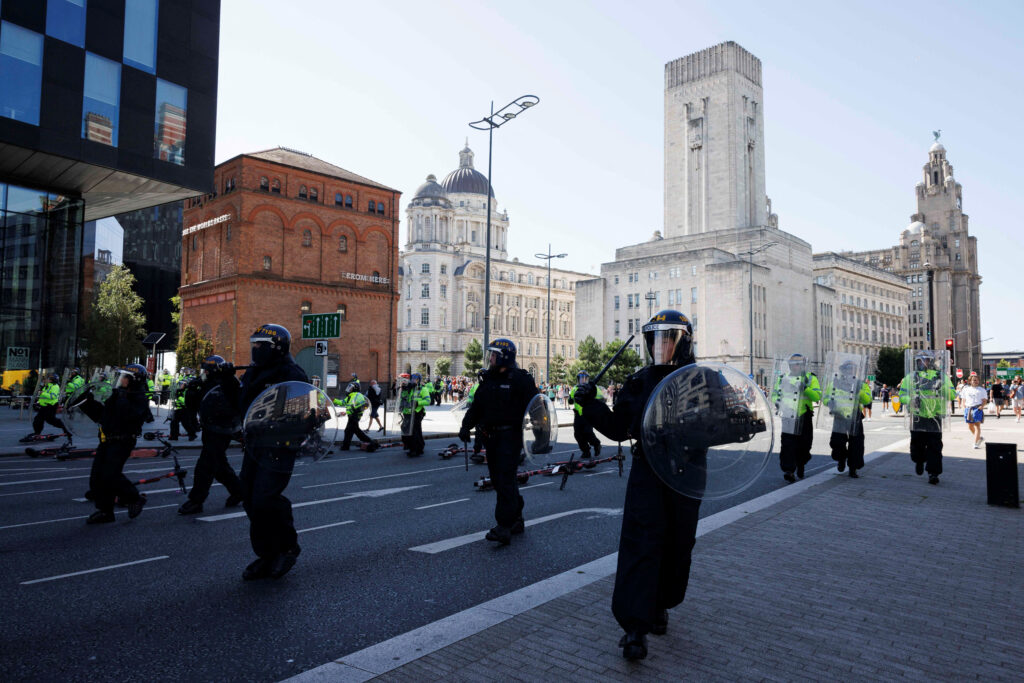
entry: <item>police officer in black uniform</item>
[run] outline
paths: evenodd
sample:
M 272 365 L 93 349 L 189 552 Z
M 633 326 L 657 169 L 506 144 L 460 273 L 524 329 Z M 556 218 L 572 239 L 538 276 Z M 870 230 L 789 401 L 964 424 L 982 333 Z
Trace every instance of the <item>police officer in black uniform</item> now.
M 488 367 L 463 420 L 459 435 L 460 440 L 468 443 L 473 426 L 483 433 L 489 474 L 496 492 L 495 518 L 498 524 L 487 533 L 486 539 L 507 545 L 511 542 L 511 535 L 524 532 L 523 499 L 519 493 L 516 475 L 523 443 L 523 418 L 531 399 L 539 392 L 531 375 L 516 366 L 516 347 L 509 339 L 496 339 L 488 347 Z
M 573 428 L 574 438 L 581 451 L 581 459 L 591 459 L 591 447 L 593 448 L 595 456 L 600 456 L 601 448 L 600 440 L 596 436 L 592 427 L 583 416 L 581 407 L 576 405 L 575 396 L 578 387 L 589 381 L 589 374 L 583 370 L 577 374 L 577 386 L 570 390 L 569 403 L 573 408 Z
M 287 449 L 258 447 L 246 443 L 240 477 L 242 486 L 243 504 L 250 521 L 250 540 L 257 559 L 248 565 L 243 573 L 243 580 L 253 580 L 267 577 L 280 578 L 293 567 L 300 552 L 293 521 L 291 501 L 283 495 L 291 476 L 295 453 Z M 250 337 L 253 368 L 249 368 L 241 378 L 239 412 L 244 417 L 250 405 L 262 391 L 271 385 L 288 381 L 308 382 L 308 376 L 295 362 L 290 353 L 290 332 L 281 325 L 267 324 L 259 327 Z
M 115 522 L 114 509 L 115 499 L 127 506 L 129 518 L 135 518 L 140 514 L 146 502 L 145 496 L 140 494 L 134 484 L 125 477 L 122 470 L 134 447 L 143 423 L 154 421 L 147 397 L 148 371 L 141 364 L 132 364 L 119 371 L 110 397 L 102 404 L 90 397 L 79 406 L 83 413 L 100 425 L 100 442 L 92 464 L 89 483 L 91 495 L 97 509 L 87 520 L 88 525 Z
M 583 408 L 583 415 L 593 427 L 614 441 L 635 440 L 633 451 L 634 456 L 627 484 L 612 606 L 613 614 L 625 633 L 619 643 L 625 658 L 631 660 L 643 659 L 647 654 L 646 633 L 663 634 L 667 631 L 668 609 L 680 604 L 685 596 L 697 526 L 700 501 L 683 496 L 664 485 L 646 460 L 659 454 L 645 454 L 639 442 L 644 409 L 652 392 L 659 382 L 676 369 L 694 362 L 691 322 L 681 312 L 663 309 L 642 328 L 649 364 L 629 377 L 617 394 L 614 409 L 609 409 L 604 401 L 596 400 L 597 387 L 590 382 L 577 388 L 575 399 Z
M 186 393 L 186 402 L 195 401 L 194 395 L 198 395 L 199 411 L 203 418 L 202 441 L 203 447 L 194 469 L 192 486 L 186 501 L 177 509 L 181 516 L 203 512 L 203 504 L 208 496 L 214 479 L 224 485 L 229 494 L 224 506 L 235 507 L 243 500 L 243 490 L 241 482 L 227 460 L 226 451 L 235 432 L 239 431 L 241 424 L 235 411 L 239 393 L 239 384 L 232 367 L 229 375 L 226 370 L 230 367 L 221 355 L 210 355 L 200 365 L 200 376 L 194 390 Z M 215 388 L 219 390 L 210 395 Z

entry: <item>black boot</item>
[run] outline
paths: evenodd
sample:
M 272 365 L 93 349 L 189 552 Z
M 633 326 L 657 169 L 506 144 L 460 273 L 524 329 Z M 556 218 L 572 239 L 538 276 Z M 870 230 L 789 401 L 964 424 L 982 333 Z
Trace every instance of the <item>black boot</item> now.
M 201 513 L 203 510 L 203 504 L 188 498 L 178 509 L 178 515 L 187 515 Z
M 797 466 L 796 475 L 799 479 L 803 479 L 805 475 L 804 465 L 802 464 L 801 464 Z
M 924 471 L 924 462 L 918 462 L 916 463 L 915 464 L 915 471 L 917 475 L 923 475 Z
M 667 631 L 668 621 L 669 617 L 667 609 L 662 609 L 656 616 L 652 626 L 651 633 L 654 635 L 664 635 Z
M 296 544 L 292 549 L 275 557 L 269 564 L 268 575 L 271 578 L 276 579 L 280 578 L 293 568 L 302 549 Z
M 265 558 L 258 558 L 248 565 L 243 572 L 242 578 L 247 581 L 256 580 L 268 576 L 270 565 L 270 561 Z
M 511 528 L 509 532 L 513 535 L 523 534 L 525 529 L 525 524 L 524 520 L 521 515 L 519 518 Z
M 839 458 L 837 464 L 837 472 L 843 472 L 846 467 L 846 458 Z
M 86 523 L 91 525 L 94 524 L 111 523 L 115 521 L 115 514 L 111 511 L 105 511 L 97 510 L 88 517 Z
M 511 529 L 500 525 L 497 526 L 488 531 L 484 538 L 487 540 L 497 542 L 504 547 L 511 543 Z
M 625 633 L 619 642 L 619 646 L 623 648 L 623 657 L 628 660 L 633 661 L 646 658 L 647 654 L 646 634 L 636 631 Z
M 145 494 L 140 494 L 138 498 L 127 505 L 128 511 L 128 516 L 131 520 L 137 517 L 141 514 L 143 508 L 147 502 L 147 498 Z
M 598 443 L 594 445 L 594 451 L 595 457 L 600 456 L 601 450 L 601 445 L 602 444 Z
M 930 474 L 929 476 L 928 483 L 933 485 L 937 485 L 939 482 L 939 476 L 934 474 Z
M 235 507 L 240 504 L 243 500 L 242 495 L 236 495 L 232 494 L 226 499 L 225 504 L 225 508 Z
M 851 467 L 849 471 L 849 477 L 852 478 L 859 478 L 860 475 L 857 474 L 856 469 Z
M 784 478 L 787 482 L 791 483 L 795 483 L 796 479 L 795 475 L 791 472 L 785 472 L 784 474 Z

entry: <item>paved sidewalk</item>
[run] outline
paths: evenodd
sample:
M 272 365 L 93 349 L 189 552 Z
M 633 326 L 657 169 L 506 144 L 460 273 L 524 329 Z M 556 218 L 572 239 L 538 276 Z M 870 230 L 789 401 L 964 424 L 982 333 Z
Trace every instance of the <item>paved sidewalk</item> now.
M 985 451 L 973 449 L 965 425 L 955 420 L 945 439 L 944 473 L 937 487 L 914 474 L 905 439 L 872 455 L 859 480 L 831 470 L 701 521 L 687 601 L 671 611 L 668 635 L 649 637 L 649 658 L 634 664 L 622 659 L 617 644 L 621 633 L 610 612 L 614 555 L 316 668 L 296 678 L 307 681 L 408 681 L 741 680 L 1021 680 L 1024 659 L 1020 606 L 1024 604 L 1024 510 L 986 505 Z M 986 441 L 1022 443 L 1024 427 L 1010 420 L 985 420 Z M 514 542 L 509 561 L 518 559 Z

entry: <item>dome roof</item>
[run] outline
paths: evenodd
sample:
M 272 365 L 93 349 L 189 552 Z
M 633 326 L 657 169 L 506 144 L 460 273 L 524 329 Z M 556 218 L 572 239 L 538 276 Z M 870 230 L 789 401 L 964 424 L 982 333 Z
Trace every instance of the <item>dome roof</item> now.
M 940 152 L 945 153 L 946 151 L 942 144 L 936 141 L 932 145 L 929 150 L 930 153 Z
M 435 175 L 431 174 L 426 177 L 425 182 L 418 187 L 413 199 L 447 199 L 447 195 L 443 187 L 438 183 Z
M 460 167 L 448 174 L 441 182 L 443 189 L 449 193 L 470 193 L 487 196 L 488 182 L 487 177 L 473 168 L 473 153 L 467 146 L 460 153 Z M 495 197 L 492 186 L 491 191 L 491 198 Z
M 944 183 L 948 183 L 955 182 L 955 180 L 952 174 L 945 176 Z
M 921 233 L 926 224 L 919 221 L 915 221 L 910 224 L 906 230 L 906 232 L 913 233 Z

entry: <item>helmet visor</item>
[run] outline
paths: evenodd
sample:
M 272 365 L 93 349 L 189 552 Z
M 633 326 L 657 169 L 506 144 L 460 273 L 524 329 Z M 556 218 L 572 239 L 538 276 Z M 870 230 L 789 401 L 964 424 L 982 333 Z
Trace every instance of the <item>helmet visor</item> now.
M 649 361 L 655 365 L 662 365 L 673 364 L 677 350 L 682 343 L 689 343 L 690 335 L 686 329 L 677 325 L 670 326 L 665 324 L 649 324 L 644 326 L 643 332 Z

